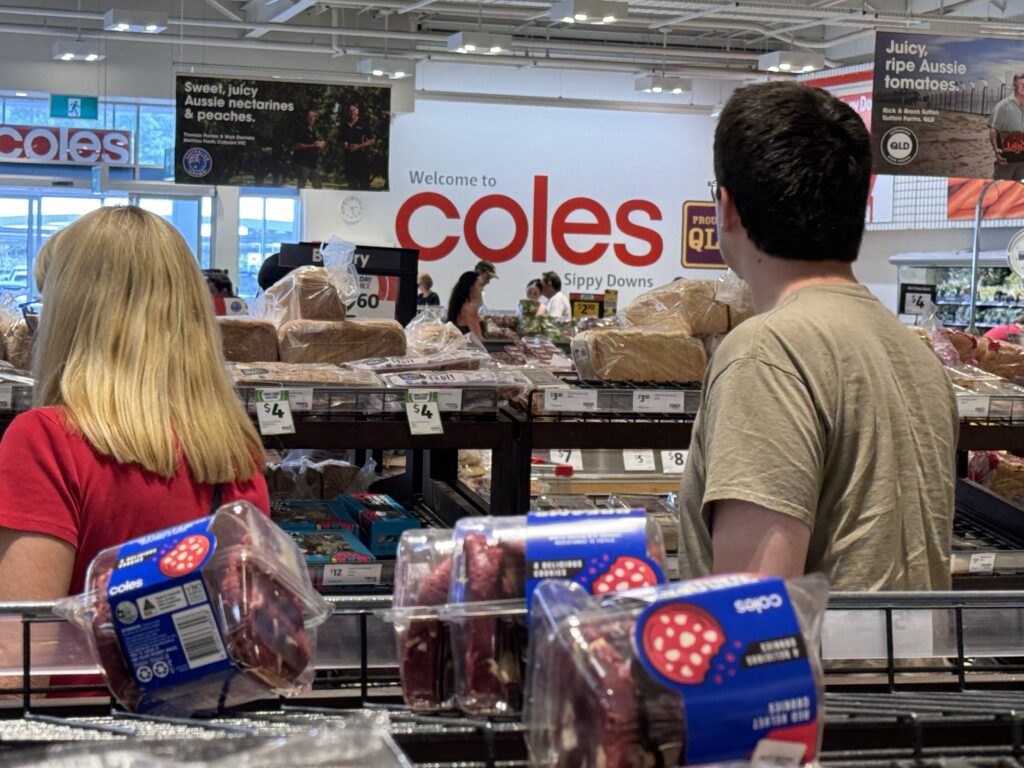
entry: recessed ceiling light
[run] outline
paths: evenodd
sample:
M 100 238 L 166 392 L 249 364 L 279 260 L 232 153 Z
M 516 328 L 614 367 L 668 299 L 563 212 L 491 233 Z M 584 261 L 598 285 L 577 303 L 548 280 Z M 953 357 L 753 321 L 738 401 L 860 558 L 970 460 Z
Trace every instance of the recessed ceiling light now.
M 15 94 L 16 97 L 27 97 L 29 93 L 22 91 L 16 91 Z
M 128 9 L 114 9 L 106 12 L 103 17 L 104 30 L 121 33 L 128 32 L 154 34 L 164 31 L 167 27 L 168 21 L 167 15 L 162 13 Z
M 820 54 L 797 51 L 780 50 L 761 55 L 758 59 L 758 68 L 763 71 L 774 72 L 810 72 L 822 69 L 824 65 L 824 56 Z
M 552 4 L 549 12 L 552 19 L 559 19 L 566 23 L 583 23 L 597 25 L 613 23 L 629 14 L 629 9 L 627 3 L 614 0 L 556 0 Z
M 511 35 L 484 32 L 480 31 L 462 31 L 450 35 L 447 40 L 447 50 L 461 54 L 496 55 L 506 51 L 511 51 L 513 42 Z

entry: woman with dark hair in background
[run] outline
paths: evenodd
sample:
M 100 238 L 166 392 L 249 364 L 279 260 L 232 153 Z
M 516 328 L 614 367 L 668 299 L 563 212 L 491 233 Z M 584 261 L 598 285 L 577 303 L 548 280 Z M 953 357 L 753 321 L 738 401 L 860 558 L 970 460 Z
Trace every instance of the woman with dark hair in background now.
M 466 272 L 461 275 L 453 289 L 448 304 L 448 320 L 453 323 L 464 333 L 473 332 L 481 341 L 483 337 L 478 310 L 478 305 L 481 299 L 482 289 L 477 283 L 477 272 Z

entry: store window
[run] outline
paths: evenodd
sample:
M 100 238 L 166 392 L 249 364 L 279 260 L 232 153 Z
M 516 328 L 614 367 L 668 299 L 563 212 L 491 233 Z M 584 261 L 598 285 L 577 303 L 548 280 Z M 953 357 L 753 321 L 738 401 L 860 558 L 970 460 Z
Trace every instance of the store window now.
M 298 242 L 300 237 L 299 199 L 294 196 L 241 196 L 239 200 L 239 260 L 238 264 L 239 280 L 237 291 L 240 296 L 249 297 L 255 296 L 258 290 L 257 275 L 264 260 L 272 254 L 279 251 L 281 243 Z

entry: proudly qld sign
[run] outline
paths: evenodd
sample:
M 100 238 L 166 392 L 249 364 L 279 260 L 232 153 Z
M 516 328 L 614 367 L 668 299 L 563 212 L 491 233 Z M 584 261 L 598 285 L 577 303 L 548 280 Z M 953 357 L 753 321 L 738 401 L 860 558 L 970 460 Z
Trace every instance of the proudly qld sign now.
M 118 130 L 98 130 L 89 128 L 1 125 L 0 130 L 0 161 L 19 161 L 51 164 L 118 165 L 130 165 L 132 160 L 131 132 Z

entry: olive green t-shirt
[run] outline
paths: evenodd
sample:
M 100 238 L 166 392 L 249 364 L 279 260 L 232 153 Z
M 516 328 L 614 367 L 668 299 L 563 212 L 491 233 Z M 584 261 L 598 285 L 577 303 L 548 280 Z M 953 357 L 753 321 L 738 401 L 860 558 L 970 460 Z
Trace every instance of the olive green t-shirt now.
M 713 567 L 708 509 L 715 500 L 735 499 L 754 503 L 805 522 L 812 530 L 805 570 L 824 572 L 835 591 L 950 589 L 950 555 L 955 486 L 955 451 L 959 423 L 952 387 L 936 356 L 860 284 L 809 285 L 789 295 L 773 309 L 744 322 L 721 343 L 709 367 L 683 479 L 680 498 L 682 530 L 680 566 L 684 578 L 706 575 Z

